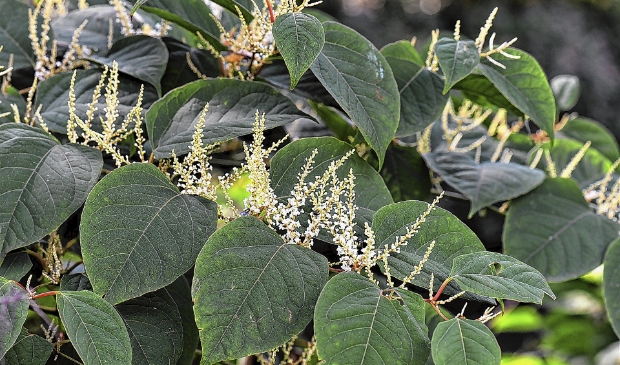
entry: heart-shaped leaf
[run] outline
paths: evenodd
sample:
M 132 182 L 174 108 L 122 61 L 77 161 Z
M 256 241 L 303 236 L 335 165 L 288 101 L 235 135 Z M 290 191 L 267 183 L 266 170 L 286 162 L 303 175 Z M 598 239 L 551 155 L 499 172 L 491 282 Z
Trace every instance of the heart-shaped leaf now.
M 570 120 L 557 134 L 560 136 L 564 136 L 573 139 L 582 143 L 591 142 L 591 147 L 595 149 L 601 153 L 611 161 L 614 161 L 620 157 L 620 151 L 618 143 L 612 133 L 602 124 L 590 119 L 584 118 L 576 118 Z
M 620 239 L 616 239 L 613 243 L 611 243 L 606 253 L 604 261 L 603 288 L 603 294 L 607 315 L 614 330 L 616 335 L 620 336 L 620 292 L 618 289 L 620 281 Z
M 494 365 L 499 365 L 501 361 L 500 347 L 492 332 L 481 322 L 472 320 L 457 318 L 439 323 L 435 329 L 431 342 L 433 362 L 437 365 L 473 365 L 477 364 Z
M 507 213 L 503 237 L 504 253 L 536 268 L 551 282 L 566 281 L 587 273 L 601 264 L 605 250 L 610 243 L 618 238 L 618 224 L 603 216 L 597 215 L 591 211 L 576 182 L 570 179 L 555 178 L 546 180 L 532 192 L 512 202 L 511 206 Z
M 310 117 L 302 112 L 287 98 L 271 87 L 261 83 L 229 79 L 198 80 L 170 92 L 151 107 L 147 113 L 147 129 L 153 145 L 156 159 L 171 157 L 173 149 L 177 155 L 188 153 L 195 127 L 206 103 L 209 103 L 209 109 L 205 117 L 203 144 L 210 144 L 252 133 L 256 110 L 265 114 L 265 123 L 267 130 L 300 119 L 310 119 Z
M 340 273 L 331 279 L 322 291 L 317 303 L 314 318 L 314 324 L 319 358 L 330 364 L 352 365 L 397 364 L 425 365 L 430 352 L 427 326 L 424 322 L 424 306 L 422 297 L 403 289 L 395 289 L 390 298 L 388 290 L 382 290 L 365 277 L 354 272 Z
M 550 84 L 556 103 L 558 111 L 567 111 L 573 108 L 576 104 L 580 95 L 580 83 L 578 77 L 571 75 L 558 75 L 551 80 Z
M 85 365 L 100 365 L 107 364 L 132 365 L 132 360 L 130 339 L 122 319 L 112 305 L 91 291 L 68 291 L 57 294 L 58 311 L 69 338 L 73 346 L 77 351 Z
M 38 335 L 30 335 L 22 326 L 22 330 L 13 346 L 5 355 L 3 359 L 5 365 L 45 365 L 51 353 L 54 345 Z
M 451 213 L 436 206 L 428 215 L 419 227 L 418 232 L 411 237 L 399 252 L 392 253 L 388 259 L 391 275 L 401 280 L 408 277 L 424 256 L 431 242 L 435 240 L 435 246 L 419 274 L 413 279 L 412 283 L 423 288 L 430 288 L 431 272 L 434 276 L 434 292 L 438 289 L 442 282 L 449 277 L 454 258 L 463 254 L 483 251 L 484 247 L 475 234 L 462 222 Z M 385 206 L 376 213 L 373 219 L 372 226 L 375 235 L 376 247 L 390 246 L 406 234 L 407 228 L 411 228 L 415 223 L 429 208 L 429 204 L 421 201 L 406 201 Z M 455 283 L 450 283 L 445 290 L 446 294 L 453 295 L 461 291 Z M 482 297 L 469 295 L 468 299 L 483 300 Z M 381 264 L 381 270 L 385 269 Z
M 180 315 L 177 307 L 168 291 L 164 288 L 153 292 L 144 294 L 144 295 L 119 304 L 115 307 L 122 318 L 128 331 L 132 349 L 132 365 L 167 365 L 177 361 L 182 351 L 183 344 L 182 340 L 183 332 Z
M 277 47 L 285 61 L 291 76 L 291 81 L 290 88 L 293 89 L 304 74 L 321 51 L 325 42 L 325 34 L 320 21 L 311 15 L 302 13 L 287 13 L 278 17 L 273 25 L 273 34 Z
M 473 216 L 480 209 L 495 203 L 515 198 L 530 191 L 543 182 L 545 175 L 541 171 L 513 163 L 498 163 L 486 162 L 478 164 L 471 156 L 455 152 L 440 150 L 422 155 L 430 168 L 442 177 L 444 181 L 461 193 L 471 201 L 471 207 L 469 213 L 469 217 Z
M 285 244 L 279 235 L 257 218 L 250 216 L 236 219 L 214 233 L 200 253 L 196 262 L 192 287 L 195 317 L 200 332 L 204 365 L 228 359 L 234 359 L 255 353 L 267 351 L 281 345 L 305 328 L 312 318 L 315 304 L 320 292 L 328 278 L 328 264 L 325 257 L 301 246 Z
M 181 194 L 164 173 L 152 164 L 133 164 L 116 169 L 101 180 L 94 188 L 85 204 L 80 225 L 80 240 L 85 267 L 95 292 L 103 296 L 111 303 L 116 304 L 166 286 L 188 270 L 193 264 L 200 250 L 216 227 L 217 219 L 217 208 L 215 203 L 199 196 Z
M 377 153 L 380 167 L 383 162 L 386 150 L 394 136 L 398 125 L 400 106 L 400 100 L 397 85 L 389 65 L 381 53 L 365 38 L 350 28 L 335 22 L 324 22 L 323 26 L 325 33 L 325 44 L 321 52 L 311 66 L 311 70 L 356 125 L 370 146 Z
M 90 147 L 79 145 L 60 145 L 43 130 L 22 124 L 12 123 L 0 125 L 0 177 L 0 223 L 0 259 L 13 249 L 29 245 L 57 228 L 84 203 L 89 192 L 98 180 L 103 163 L 100 152 Z
M 441 38 L 435 45 L 434 49 L 440 66 L 444 74 L 445 80 L 445 85 L 443 91 L 445 93 L 451 89 L 455 84 L 470 74 L 479 63 L 480 57 L 474 41 L 470 40 L 455 40 L 451 38 Z
M 459 256 L 454 259 L 450 277 L 454 279 L 462 289 L 486 296 L 501 299 L 508 299 L 523 302 L 530 302 L 541 304 L 545 293 L 555 300 L 555 296 L 549 287 L 543 275 L 533 268 L 509 256 L 493 252 L 477 252 Z
M 23 289 L 14 282 L 0 276 L 0 360 L 13 345 L 20 334 L 22 326 L 26 320 L 29 304 L 29 296 Z
M 419 55 L 410 42 L 402 41 L 385 46 L 381 51 L 394 73 L 400 95 L 400 120 L 396 134 L 397 138 L 413 135 L 422 130 L 439 118 L 448 100 L 448 95 L 444 95 L 442 91 L 444 82 L 438 75 L 426 69 Z
M 161 95 L 161 79 L 166 69 L 166 65 L 168 61 L 168 52 L 165 45 L 160 39 L 151 37 L 144 35 L 137 35 L 124 38 L 114 43 L 112 47 L 105 56 L 91 55 L 89 59 L 112 68 L 113 62 L 117 62 L 119 71 L 151 85 L 157 90 L 158 95 Z
M 476 67 L 479 72 L 492 82 L 497 89 L 517 108 L 526 115 L 553 140 L 556 109 L 553 93 L 542 68 L 532 56 L 520 49 L 510 48 L 503 52 L 517 58 L 508 57 L 501 54 L 495 54 L 491 56 L 495 61 L 504 64 L 505 69 L 493 64 L 485 59 Z
M 5 257 L 0 266 L 0 276 L 10 280 L 19 281 L 29 272 L 32 267 L 32 263 L 29 256 L 26 252 L 14 252 L 10 253 Z

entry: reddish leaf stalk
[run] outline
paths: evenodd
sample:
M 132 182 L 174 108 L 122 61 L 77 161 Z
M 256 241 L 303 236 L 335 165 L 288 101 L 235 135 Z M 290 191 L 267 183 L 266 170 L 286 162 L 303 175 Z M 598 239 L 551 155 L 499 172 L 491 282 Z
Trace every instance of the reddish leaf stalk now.
M 269 12 L 270 18 L 270 22 L 273 23 L 275 22 L 275 16 L 274 14 L 272 5 L 270 0 L 266 0 L 266 2 Z

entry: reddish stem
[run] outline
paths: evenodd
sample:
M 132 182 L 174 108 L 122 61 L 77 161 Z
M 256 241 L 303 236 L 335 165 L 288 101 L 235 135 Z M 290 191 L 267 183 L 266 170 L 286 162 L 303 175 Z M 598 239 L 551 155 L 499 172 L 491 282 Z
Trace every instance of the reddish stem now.
M 35 300 L 43 297 L 56 295 L 60 292 L 56 291 L 50 291 L 45 293 L 37 294 L 32 296 L 31 299 Z
M 269 12 L 271 24 L 275 22 L 275 16 L 273 10 L 272 5 L 270 0 L 266 0 L 266 2 Z
M 438 290 L 435 295 L 432 299 L 433 302 L 436 302 L 439 298 L 442 293 L 447 286 L 451 280 L 451 278 L 447 278 L 442 284 Z

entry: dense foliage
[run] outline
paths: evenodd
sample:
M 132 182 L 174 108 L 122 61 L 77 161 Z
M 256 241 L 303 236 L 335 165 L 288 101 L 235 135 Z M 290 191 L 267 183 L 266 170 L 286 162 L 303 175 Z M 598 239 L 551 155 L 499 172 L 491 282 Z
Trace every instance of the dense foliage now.
M 545 296 L 556 298 L 549 284 L 578 278 L 605 262 L 604 293 L 609 318 L 616 333 L 620 331 L 618 222 L 620 150 L 610 133 L 594 121 L 568 114 L 579 96 L 578 80 L 567 75 L 549 81 L 534 57 L 514 47 L 515 39 L 494 45 L 493 12 L 475 40 L 464 38 L 458 28 L 447 37 L 433 31 L 431 43 L 423 48 L 402 40 L 379 50 L 357 32 L 312 9 L 308 1 L 273 1 L 217 0 L 222 12 L 217 15 L 202 1 L 140 1 L 131 9 L 118 0 L 98 5 L 81 1 L 40 0 L 35 8 L 17 0 L 0 0 L 0 8 L 13 11 L 0 14 L 0 63 L 4 64 L 0 111 L 0 364 L 158 364 L 225 363 L 248 356 L 263 364 L 471 364 L 500 364 L 501 354 L 497 340 L 485 323 L 502 313 L 505 301 L 541 304 Z M 503 214 L 502 253 L 487 251 L 479 236 L 451 212 L 439 207 L 443 197 L 469 203 L 468 217 Z M 333 136 L 312 137 L 299 131 L 294 142 L 281 137 L 283 129 L 316 122 L 326 125 Z M 481 303 L 481 313 L 465 312 L 464 301 Z

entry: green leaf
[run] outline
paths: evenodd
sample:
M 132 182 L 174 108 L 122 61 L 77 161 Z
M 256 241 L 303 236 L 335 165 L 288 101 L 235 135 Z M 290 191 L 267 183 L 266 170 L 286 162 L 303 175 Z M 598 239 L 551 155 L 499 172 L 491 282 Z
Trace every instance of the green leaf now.
M 24 99 L 14 87 L 8 85 L 6 92 L 6 94 L 0 91 L 0 114 L 11 113 L 3 117 L 0 117 L 0 124 L 9 123 L 14 123 L 14 111 L 10 104 L 15 104 L 21 116 L 25 115 L 26 106 L 26 102 Z
M 228 49 L 219 42 L 220 32 L 215 22 L 211 17 L 211 12 L 208 6 L 201 0 L 167 1 L 169 0 L 149 0 L 148 5 L 141 6 L 140 10 L 151 13 L 180 26 L 193 34 L 199 33 L 218 51 L 224 51 Z
M 201 251 L 196 263 L 192 288 L 196 321 L 200 332 L 202 347 L 202 364 L 211 364 L 222 360 L 233 359 L 256 353 L 267 351 L 281 345 L 304 329 L 312 318 L 315 304 L 321 290 L 328 278 L 328 263 L 325 257 L 301 246 L 285 244 L 279 235 L 257 218 L 250 216 L 236 219 L 214 233 Z
M 550 84 L 555 100 L 558 111 L 567 111 L 573 108 L 576 104 L 580 95 L 580 83 L 578 77 L 571 75 L 558 75 L 551 80 Z
M 161 79 L 165 71 L 168 60 L 168 52 L 165 45 L 160 39 L 151 37 L 146 35 L 136 35 L 124 38 L 114 43 L 112 47 L 108 52 L 105 57 L 92 54 L 88 59 L 111 68 L 114 61 L 118 63 L 119 71 L 151 85 L 157 90 L 158 95 L 161 95 Z
M 176 305 L 180 314 L 181 318 L 183 333 L 183 350 L 176 364 L 179 365 L 191 365 L 193 360 L 199 339 L 199 332 L 194 318 L 193 305 L 190 286 L 184 276 L 180 276 L 179 278 L 165 288 L 172 298 Z
M 6 353 L 12 347 L 19 335 L 27 316 L 29 304 L 29 296 L 23 289 L 14 282 L 0 276 L 0 360 Z
M 46 235 L 58 227 L 83 204 L 90 190 L 98 180 L 103 163 L 100 152 L 90 147 L 79 145 L 60 145 L 41 129 L 30 127 L 23 124 L 12 123 L 0 125 L 0 177 L 0 218 L 0 260 L 10 251 L 30 244 Z
M 592 270 L 601 264 L 607 245 L 618 237 L 618 224 L 591 211 L 578 186 L 573 180 L 559 178 L 551 179 L 547 178 L 537 189 L 514 201 L 507 213 L 502 240 L 504 244 L 504 253 L 513 257 L 537 269 L 551 282 L 566 281 L 580 276 Z
M 130 15 L 133 16 L 138 9 L 148 1 L 149 0 L 137 0 L 131 10 Z
M 60 74 L 41 82 L 38 86 L 34 105 L 34 111 L 41 107 L 41 115 L 50 131 L 66 134 L 69 117 L 68 101 L 72 72 Z M 89 70 L 77 70 L 74 89 L 76 97 L 76 113 L 82 120 L 86 120 L 86 114 L 89 109 L 88 105 L 92 102 L 93 94 L 102 74 L 101 70 L 93 69 Z M 136 104 L 141 83 L 130 77 L 119 75 L 118 95 L 119 105 L 117 109 L 120 114 L 116 124 L 118 127 L 124 118 Z M 100 117 L 105 118 L 105 95 L 97 100 L 92 126 L 93 130 L 102 131 Z M 145 85 L 142 108 L 150 106 L 157 98 L 157 93 L 153 86 Z
M 256 112 L 265 113 L 265 124 L 267 129 L 286 124 L 299 119 L 310 119 L 311 117 L 302 112 L 287 98 L 271 87 L 262 83 L 229 79 L 198 80 L 170 92 L 151 107 L 147 113 L 146 120 L 147 129 L 157 159 L 171 157 L 173 149 L 177 156 L 187 153 L 192 140 L 195 126 L 206 103 L 209 103 L 209 109 L 205 117 L 203 144 L 210 144 L 252 133 Z
M 349 142 L 350 138 L 354 138 L 356 134 L 356 130 L 350 123 L 347 117 L 343 115 L 340 111 L 333 107 L 328 106 L 321 103 L 317 103 L 308 99 L 308 103 L 317 114 L 321 121 L 333 132 L 335 137 L 344 142 Z
M 306 138 L 295 141 L 278 151 L 271 161 L 271 186 L 278 198 L 285 200 L 291 197 L 291 193 L 298 182 L 298 172 L 302 170 L 314 149 L 317 149 L 317 154 L 314 159 L 314 166 L 309 172 L 307 181 L 312 182 L 326 171 L 330 163 L 341 158 L 354 147 L 331 137 L 320 137 L 318 138 Z M 384 206 L 393 202 L 389 192 L 380 175 L 367 163 L 357 155 L 353 153 L 336 172 L 340 179 L 346 178 L 351 168 L 355 177 L 355 204 L 358 208 L 356 212 L 356 231 L 362 235 L 364 231 L 364 222 L 370 223 L 375 212 Z M 309 201 L 299 221 L 302 225 L 300 233 L 305 232 L 307 225 L 307 218 L 312 208 Z M 320 239 L 331 242 L 331 235 L 322 229 L 319 234 Z
M 14 252 L 8 254 L 1 263 L 0 268 L 0 276 L 10 280 L 19 281 L 29 272 L 32 267 L 32 263 L 29 256 L 26 252 Z
M 181 194 L 164 173 L 152 164 L 133 164 L 116 169 L 105 177 L 94 187 L 85 204 L 80 225 L 80 240 L 85 267 L 95 292 L 103 296 L 111 303 L 116 304 L 168 285 L 192 266 L 200 250 L 216 227 L 217 219 L 217 208 L 215 203 L 199 196 Z
M 319 358 L 330 364 L 348 365 L 379 364 L 420 365 L 425 364 L 430 353 L 427 327 L 424 323 L 424 306 L 422 297 L 403 289 L 397 289 L 393 292 L 382 290 L 365 277 L 354 272 L 345 272 L 337 275 L 330 280 L 322 291 L 317 303 L 314 316 L 314 324 Z
M 476 235 L 462 222 L 451 213 L 436 206 L 428 215 L 416 234 L 407 241 L 407 245 L 401 247 L 400 253 L 392 253 L 388 259 L 391 275 L 401 280 L 408 277 L 424 256 L 431 242 L 435 240 L 435 246 L 419 274 L 414 277 L 412 284 L 428 289 L 430 285 L 431 272 L 434 276 L 434 292 L 438 289 L 442 282 L 449 277 L 454 258 L 463 254 L 483 251 L 484 247 Z M 422 214 L 429 208 L 429 204 L 421 201 L 406 201 L 385 206 L 376 213 L 373 219 L 372 226 L 375 235 L 376 247 L 391 246 L 400 237 L 406 234 L 407 228 L 411 228 Z M 453 295 L 461 291 L 455 283 L 450 283 L 444 292 L 449 295 Z M 481 300 L 481 297 L 469 295 L 469 299 Z M 381 270 L 385 269 L 381 264 Z
M 607 250 L 604 261 L 603 288 L 603 294 L 607 315 L 614 330 L 617 336 L 620 336 L 620 290 L 618 290 L 620 283 L 620 239 L 617 239 L 613 242 L 612 242 Z
M 523 113 L 508 100 L 497 88 L 492 82 L 482 75 L 471 74 L 457 83 L 453 88 L 460 90 L 464 97 L 481 106 L 492 109 L 499 108 L 503 108 L 517 116 L 522 117 Z
M 391 145 L 386 152 L 386 156 L 384 165 L 381 174 L 395 202 L 407 200 L 425 200 L 429 197 L 432 186 L 428 169 L 424 161 L 418 152 L 415 147 L 410 147 L 395 145 Z
M 380 51 L 389 62 L 389 58 L 398 59 L 405 61 L 411 62 L 415 64 L 420 67 L 425 67 L 425 62 L 422 58 L 418 52 L 414 47 L 409 41 L 402 40 L 396 42 L 385 45 Z
M 214 3 L 221 6 L 229 11 L 233 14 L 239 16 L 237 7 L 241 13 L 241 15 L 248 23 L 254 19 L 252 13 L 255 9 L 252 2 L 248 0 L 213 0 L 213 4 Z M 263 10 L 262 5 L 262 1 L 258 1 L 257 5 L 262 7 L 258 8 Z
M 477 252 L 459 256 L 454 259 L 450 276 L 457 282 L 462 289 L 486 296 L 501 299 L 508 299 L 523 302 L 529 302 L 541 304 L 545 293 L 554 299 L 555 297 L 542 274 L 533 268 L 509 256 L 493 252 Z
M 573 139 L 582 143 L 591 142 L 591 146 L 601 153 L 611 161 L 614 161 L 620 157 L 620 151 L 618 143 L 612 133 L 602 124 L 590 119 L 578 117 L 579 118 L 572 119 L 557 133 L 558 137 L 563 136 Z
M 422 155 L 430 168 L 442 177 L 444 181 L 464 195 L 471 203 L 469 217 L 473 216 L 478 210 L 498 202 L 509 200 L 527 193 L 543 182 L 545 175 L 541 171 L 513 163 L 500 163 L 484 162 L 479 164 L 470 156 L 455 152 L 438 150 L 434 152 L 428 153 Z
M 45 365 L 51 353 L 54 345 L 38 335 L 31 335 L 22 327 L 21 331 L 14 345 L 6 354 L 4 358 L 4 365 Z
M 83 361 L 84 365 L 101 365 L 105 364 L 132 365 L 130 338 L 121 317 L 112 305 L 91 291 L 69 291 L 58 293 L 57 298 L 58 312 L 71 342 Z
M 60 291 L 78 291 L 85 290 L 92 291 L 92 286 L 89 280 L 87 275 L 84 273 L 76 273 L 78 274 L 63 275 L 60 286 Z
M 503 95 L 517 108 L 526 115 L 553 140 L 555 117 L 555 102 L 551 88 L 541 67 L 531 55 L 519 49 L 509 48 L 503 52 L 520 58 L 516 59 L 510 58 L 500 54 L 490 56 L 496 61 L 504 65 L 505 69 L 494 65 L 485 59 L 476 67 L 479 72 L 492 82 Z
M 389 65 L 381 53 L 365 38 L 350 28 L 335 22 L 324 22 L 323 26 L 325 33 L 325 44 L 322 51 L 313 63 L 311 69 L 315 75 L 357 126 L 370 146 L 377 154 L 381 166 L 385 156 L 385 151 L 394 137 L 398 125 L 400 106 L 400 101 L 397 85 Z
M 491 365 L 499 365 L 501 361 L 500 347 L 492 332 L 481 322 L 467 319 L 453 318 L 451 320 L 439 323 L 434 331 L 431 343 L 433 360 L 436 365 L 476 365 L 480 364 Z
M 113 20 L 113 36 L 112 41 L 115 42 L 125 37 L 122 32 L 123 28 L 122 23 L 114 21 L 118 14 L 114 6 L 106 5 L 92 5 L 87 8 L 82 10 L 72 11 L 64 16 L 54 18 L 51 22 L 51 26 L 54 31 L 55 38 L 59 43 L 70 44 L 72 40 L 75 30 L 86 20 L 88 21 L 84 28 L 80 34 L 79 42 L 80 46 L 85 46 L 96 52 L 105 54 L 108 49 L 108 40 L 110 29 L 109 21 Z
M 220 71 L 218 61 L 208 50 L 191 47 L 183 42 L 171 37 L 165 37 L 161 39 L 166 45 L 169 55 L 167 66 L 161 81 L 162 87 L 162 93 L 166 94 L 171 90 L 199 79 L 198 75 L 191 69 L 187 61 L 187 52 L 193 64 L 199 70 L 202 75 L 209 77 L 216 77 L 220 76 Z
M 445 85 L 442 93 L 447 93 L 456 83 L 463 79 L 471 73 L 479 63 L 480 57 L 474 41 L 470 40 L 455 40 L 451 38 L 443 38 L 436 42 L 434 50 L 445 78 Z
M 311 15 L 302 13 L 287 13 L 277 17 L 272 30 L 277 47 L 285 61 L 291 76 L 291 82 L 290 89 L 293 89 L 321 51 L 325 42 L 325 34 L 320 21 Z
M 144 295 L 119 304 L 115 308 L 122 318 L 128 331 L 132 350 L 132 365 L 168 365 L 177 361 L 182 351 L 183 345 L 183 330 L 179 311 L 174 301 L 165 288 Z
M 22 2 L 15 0 L 0 0 L 0 8 L 5 9 L 10 9 L 10 11 L 3 12 L 0 16 L 0 45 L 4 46 L 0 54 L 0 65 L 6 66 L 9 62 L 10 55 L 14 54 L 13 65 L 14 69 L 29 67 L 34 67 L 36 58 L 33 53 L 29 36 L 28 28 L 29 20 L 28 12 L 30 7 Z M 42 18 L 38 16 L 38 24 L 41 24 Z M 53 34 L 49 33 L 50 38 L 54 39 Z

